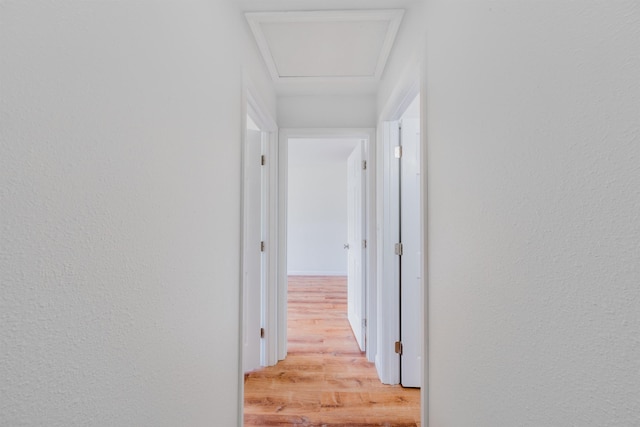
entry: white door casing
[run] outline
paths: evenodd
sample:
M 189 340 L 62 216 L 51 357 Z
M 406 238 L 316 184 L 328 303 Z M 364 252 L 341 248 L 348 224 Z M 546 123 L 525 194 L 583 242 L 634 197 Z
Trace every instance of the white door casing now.
M 275 218 L 277 237 L 277 241 L 271 254 L 275 262 L 274 274 L 277 279 L 272 285 L 275 292 L 275 304 L 270 303 L 277 315 L 275 319 L 277 323 L 275 333 L 277 341 L 277 360 L 283 360 L 287 354 L 287 207 L 288 190 L 287 186 L 288 176 L 288 142 L 290 138 L 360 138 L 364 140 L 366 157 L 369 164 L 365 176 L 365 182 L 374 178 L 371 172 L 375 166 L 376 155 L 375 150 L 375 129 L 369 128 L 308 128 L 300 129 L 284 128 L 278 130 L 278 143 L 272 146 L 278 151 L 273 155 L 280 166 L 274 169 L 273 164 L 267 161 L 277 177 L 277 187 L 272 187 L 273 193 L 277 210 Z M 366 270 L 364 287 L 376 285 L 376 244 L 375 221 L 369 221 L 366 235 L 370 236 L 367 249 L 364 253 L 366 260 L 363 266 Z M 368 192 L 366 199 L 368 203 L 364 211 L 369 211 L 369 215 L 373 215 L 376 202 L 375 185 L 364 184 Z M 377 298 L 377 289 L 368 289 L 364 294 L 372 299 L 366 309 L 375 311 L 373 305 Z M 376 322 L 371 321 L 366 324 L 367 335 L 377 335 Z M 367 357 L 372 362 L 375 357 L 375 349 L 367 345 Z M 267 340 L 269 335 L 270 328 L 267 332 Z M 373 253 L 369 248 L 374 248 Z
M 401 122 L 401 139 L 402 155 L 400 162 L 400 238 L 402 244 L 400 292 L 400 340 L 402 344 L 400 383 L 405 387 L 420 387 L 421 377 L 421 308 L 420 303 L 422 296 L 421 260 L 422 256 L 421 245 L 422 238 L 420 213 L 421 209 L 420 139 L 420 124 L 418 118 L 403 118 Z
M 361 141 L 350 155 L 347 163 L 348 177 L 348 299 L 348 318 L 361 351 L 366 351 L 366 303 L 365 278 L 364 239 L 366 227 L 365 220 L 365 197 L 366 193 L 364 171 L 364 145 Z
M 260 367 L 261 353 L 260 333 L 262 312 L 261 306 L 262 292 L 262 254 L 261 250 L 262 230 L 262 172 L 261 168 L 262 132 L 257 130 L 247 129 L 245 145 L 244 184 L 244 221 L 243 264 L 243 315 L 244 319 L 243 344 L 243 369 L 245 373 Z

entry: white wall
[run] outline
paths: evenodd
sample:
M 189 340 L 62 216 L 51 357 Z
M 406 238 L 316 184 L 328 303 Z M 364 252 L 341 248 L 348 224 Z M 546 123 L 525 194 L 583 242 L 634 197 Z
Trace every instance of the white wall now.
M 376 123 L 376 98 L 372 95 L 309 95 L 307 96 L 282 96 L 278 98 L 278 125 L 283 128 L 374 128 Z
M 229 426 L 237 424 L 238 408 L 240 164 L 241 104 L 241 61 L 253 61 L 240 12 L 227 1 L 119 2 L 3 2 L 0 6 L 0 84 L 1 276 L 0 425 Z M 262 96 L 272 108 L 276 98 L 266 90 Z M 266 87 L 255 64 L 257 87 Z
M 538 2 L 430 0 L 424 19 L 428 29 L 426 57 L 427 105 L 429 278 L 429 426 L 640 426 L 640 5 L 634 1 L 602 2 Z
M 342 247 L 347 241 L 347 158 L 359 140 L 293 139 L 289 140 L 288 154 L 289 158 L 288 172 L 287 261 L 289 275 L 347 275 L 347 251 Z

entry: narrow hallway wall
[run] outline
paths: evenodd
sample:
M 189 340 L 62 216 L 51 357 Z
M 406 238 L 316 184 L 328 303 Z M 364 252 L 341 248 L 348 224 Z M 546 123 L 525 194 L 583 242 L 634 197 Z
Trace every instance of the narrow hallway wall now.
M 623 426 L 640 425 L 640 204 L 640 5 L 635 1 L 596 2 L 431 1 L 427 5 L 426 104 L 428 164 L 429 374 L 429 426 Z
M 239 388 L 239 300 L 241 65 L 250 66 L 263 99 L 274 115 L 275 97 L 259 74 L 263 67 L 249 47 L 245 21 L 234 1 L 113 2 L 109 1 L 7 2 L 0 3 L 0 148 L 1 282 L 0 425 L 95 426 L 232 426 L 237 424 Z

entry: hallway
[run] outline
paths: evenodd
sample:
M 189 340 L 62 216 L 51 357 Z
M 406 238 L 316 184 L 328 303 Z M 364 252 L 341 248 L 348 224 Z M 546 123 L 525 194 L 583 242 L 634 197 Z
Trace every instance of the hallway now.
M 289 425 L 310 426 L 420 426 L 420 390 L 384 385 L 379 382 L 374 365 L 368 362 L 359 350 L 347 320 L 346 309 L 346 277 L 316 277 L 290 276 L 289 281 L 288 304 L 288 357 L 275 366 L 264 368 L 249 374 L 245 377 L 245 426 L 285 426 Z

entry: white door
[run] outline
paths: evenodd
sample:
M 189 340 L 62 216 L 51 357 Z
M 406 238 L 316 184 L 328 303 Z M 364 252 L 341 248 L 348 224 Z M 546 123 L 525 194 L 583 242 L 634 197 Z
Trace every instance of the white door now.
M 420 303 L 422 299 L 421 288 L 422 281 L 421 274 L 421 232 L 420 209 L 421 205 L 420 148 L 420 130 L 419 119 L 402 119 L 401 128 L 401 137 L 402 155 L 400 165 L 401 170 L 400 175 L 400 237 L 402 244 L 400 292 L 400 339 L 402 343 L 401 368 L 401 384 L 406 387 L 420 387 L 421 369 L 421 334 Z
M 381 274 L 378 285 L 377 329 L 378 335 L 378 347 L 376 357 L 376 365 L 380 379 L 385 384 L 399 385 L 400 379 L 400 357 L 396 351 L 396 343 L 400 341 L 400 259 L 395 250 L 400 238 L 400 160 L 396 155 L 400 142 L 399 121 L 390 121 L 383 124 L 383 135 L 381 156 L 382 176 L 382 221 L 380 225 L 378 245 L 381 251 Z
M 348 318 L 354 334 L 361 351 L 365 351 L 365 338 L 366 332 L 365 315 L 366 311 L 365 300 L 365 266 L 363 249 L 364 245 L 365 228 L 364 213 L 365 181 L 363 165 L 364 157 L 364 146 L 361 141 L 356 147 L 348 158 L 348 278 Z
M 260 356 L 261 300 L 262 261 L 261 242 L 262 219 L 261 182 L 261 153 L 262 135 L 261 131 L 247 129 L 245 145 L 244 186 L 244 239 L 243 268 L 243 311 L 244 337 L 243 359 L 244 373 L 260 367 Z

